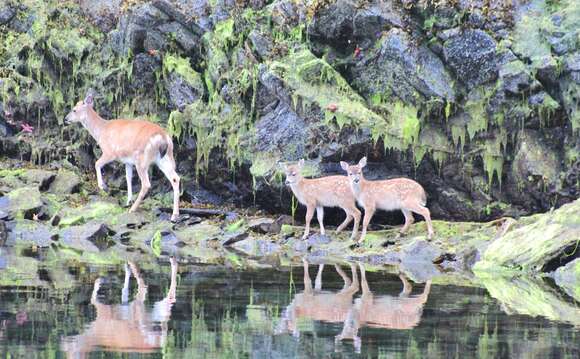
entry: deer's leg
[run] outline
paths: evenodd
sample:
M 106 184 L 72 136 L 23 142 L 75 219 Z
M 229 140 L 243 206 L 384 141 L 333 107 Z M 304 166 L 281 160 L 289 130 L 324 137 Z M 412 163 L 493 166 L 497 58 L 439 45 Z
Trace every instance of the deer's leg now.
M 399 295 L 401 297 L 407 297 L 411 294 L 412 290 L 412 286 L 411 285 L 403 274 L 399 274 L 399 277 L 403 284 L 403 289 Z
M 139 301 L 140 302 L 144 302 L 145 299 L 147 294 L 147 286 L 144 281 L 137 266 L 131 261 L 128 262 L 128 263 L 133 275 L 135 278 L 137 282 L 137 294 L 135 298 L 135 300 Z
M 314 210 L 315 206 L 313 205 L 308 204 L 307 207 L 306 215 L 305 220 L 305 232 L 302 238 L 302 239 L 306 239 L 308 237 L 310 230 L 310 223 L 314 214 Z
M 179 215 L 180 179 L 175 170 L 175 162 L 172 156 L 167 153 L 164 157 L 156 161 L 157 165 L 171 183 L 173 190 L 173 207 L 171 219 L 172 221 L 176 221 Z
M 323 226 L 324 211 L 324 207 L 320 206 L 317 206 L 316 209 L 317 215 L 317 219 L 320 227 L 320 231 L 321 235 L 325 235 L 324 224 Z
M 128 212 L 135 212 L 138 207 L 141 203 L 149 190 L 151 186 L 148 173 L 148 165 L 146 166 L 142 164 L 137 164 L 137 172 L 141 182 L 141 188 L 137 198 Z
M 400 231 L 400 233 L 406 233 L 406 232 L 411 224 L 412 225 L 414 222 L 414 218 L 411 211 L 407 209 L 402 209 L 403 214 L 405 218 L 405 222 L 403 226 Z
M 125 264 L 125 276 L 122 291 L 121 303 L 124 304 L 128 303 L 129 293 L 129 287 L 131 272 L 128 264 Z
M 344 291 L 345 290 L 351 285 L 352 281 L 339 265 L 336 264 L 334 265 L 335 269 L 342 279 L 343 279 L 344 285 L 342 290 Z
M 337 227 L 336 231 L 337 235 L 339 233 L 352 221 L 353 217 L 350 210 L 345 208 L 342 209 L 346 212 L 346 217 L 344 221 Z
M 133 170 L 133 166 L 130 164 L 125 164 L 126 173 L 127 191 L 127 200 L 126 205 L 129 206 L 131 202 L 133 194 L 132 187 Z
M 412 208 L 409 209 L 416 213 L 417 213 L 424 217 L 427 224 L 428 230 L 428 239 L 430 239 L 433 237 L 434 233 L 429 209 L 424 206 L 420 205 L 417 205 Z
M 97 298 L 99 289 L 100 289 L 101 284 L 102 280 L 101 278 L 97 278 L 94 283 L 93 289 L 90 302 L 91 302 L 92 305 L 96 305 L 98 304 L 98 300 Z
M 321 290 L 322 278 L 322 273 L 324 268 L 324 264 L 320 264 L 319 267 L 316 278 L 315 279 L 315 290 Z
M 351 240 L 355 240 L 358 230 L 360 222 L 361 217 L 361 213 L 359 209 L 355 206 L 352 210 L 351 213 L 354 219 L 353 231 L 352 232 L 351 236 Z
M 95 162 L 95 167 L 98 185 L 98 186 L 101 190 L 105 191 L 107 190 L 107 186 L 104 182 L 102 174 L 102 167 L 111 162 L 112 158 L 104 154 Z
M 303 259 L 303 267 L 304 275 L 303 279 L 304 283 L 304 292 L 307 293 L 312 294 L 313 290 L 312 286 L 312 282 L 309 273 L 309 265 L 308 261 L 304 258 Z
M 359 267 L 361 272 L 361 285 L 363 296 L 366 295 L 371 294 L 371 293 L 366 277 L 366 271 L 364 265 L 361 263 L 359 263 Z
M 359 240 L 359 243 L 363 243 L 367 232 L 367 228 L 373 215 L 375 211 L 375 207 L 365 207 L 365 211 L 364 215 L 362 231 L 361 236 Z

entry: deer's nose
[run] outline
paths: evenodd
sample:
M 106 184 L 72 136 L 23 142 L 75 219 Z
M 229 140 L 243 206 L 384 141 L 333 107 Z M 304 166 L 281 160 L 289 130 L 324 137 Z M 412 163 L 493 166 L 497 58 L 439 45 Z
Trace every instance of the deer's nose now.
M 355 183 L 359 183 L 360 179 L 358 178 L 356 178 L 352 181 Z
M 290 185 L 292 183 L 287 179 L 286 178 L 285 183 L 286 185 Z

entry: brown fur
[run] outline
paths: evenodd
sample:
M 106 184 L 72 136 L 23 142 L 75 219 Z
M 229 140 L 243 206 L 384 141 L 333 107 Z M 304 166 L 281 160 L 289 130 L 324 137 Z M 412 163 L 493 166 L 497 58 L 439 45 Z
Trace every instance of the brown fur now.
M 354 218 L 354 225 L 351 237 L 353 239 L 356 237 L 361 215 L 355 203 L 355 199 L 349 186 L 349 182 L 347 176 L 330 176 L 314 179 L 307 179 L 302 176 L 301 172 L 304 160 L 301 160 L 298 164 L 286 166 L 284 168 L 286 175 L 286 184 L 289 185 L 299 202 L 306 206 L 306 222 L 305 231 L 303 238 L 307 238 L 310 230 L 310 223 L 314 214 L 314 208 L 317 212 L 317 217 L 321 230 L 321 234 L 325 234 L 323 223 L 324 207 L 341 207 L 345 212 L 347 217 L 343 223 L 337 228 L 337 233 L 341 232 Z
M 432 238 L 434 233 L 431 221 L 429 208 L 425 207 L 426 203 L 426 194 L 422 186 L 418 183 L 410 179 L 404 178 L 397 178 L 388 180 L 374 181 L 369 181 L 365 180 L 361 170 L 366 166 L 366 156 L 358 164 L 350 166 L 345 162 L 341 162 L 342 168 L 347 171 L 352 191 L 358 203 L 363 207 L 365 211 L 361 236 L 359 242 L 363 242 L 366 235 L 368 225 L 376 209 L 388 210 L 401 210 L 405 217 L 405 223 L 400 232 L 405 233 L 414 220 L 412 212 L 418 213 L 424 217 L 427 223 L 428 229 L 428 238 Z

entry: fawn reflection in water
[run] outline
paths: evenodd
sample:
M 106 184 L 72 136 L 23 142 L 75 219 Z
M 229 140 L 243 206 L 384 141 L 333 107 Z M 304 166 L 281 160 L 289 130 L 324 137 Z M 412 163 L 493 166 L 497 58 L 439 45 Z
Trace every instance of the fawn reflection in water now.
M 167 337 L 167 324 L 170 318 L 172 306 L 175 302 L 177 266 L 176 258 L 171 258 L 171 278 L 169 291 L 165 298 L 155 303 L 152 309 L 148 309 L 144 303 L 147 295 L 147 287 L 136 265 L 130 261 L 125 267 L 125 275 L 121 298 L 122 305 L 108 305 L 99 302 L 97 295 L 101 285 L 101 277 L 95 281 L 91 298 L 91 304 L 96 308 L 96 318 L 80 335 L 63 338 L 61 347 L 69 358 L 85 358 L 92 350 L 101 350 L 118 352 L 149 353 L 157 351 L 164 345 Z M 134 300 L 129 302 L 129 285 L 131 273 L 137 282 L 137 292 Z
M 403 285 L 403 290 L 398 296 L 392 295 L 376 295 L 371 292 L 366 277 L 364 265 L 359 263 L 361 296 L 353 301 L 353 297 L 359 290 L 359 282 L 356 266 L 351 264 L 352 281 L 339 266 L 335 265 L 335 269 L 345 282 L 342 290 L 335 292 L 322 290 L 322 274 L 324 267 L 323 263 L 319 266 L 313 289 L 308 269 L 308 262 L 304 259 L 304 291 L 295 295 L 294 299 L 284 312 L 276 334 L 289 333 L 296 337 L 300 335 L 298 325 L 299 319 L 309 319 L 332 323 L 343 323 L 342 332 L 335 337 L 337 343 L 343 340 L 353 340 L 355 351 L 361 353 L 361 338 L 359 334 L 360 328 L 365 327 L 392 329 L 396 330 L 411 329 L 419 324 L 431 287 L 431 282 L 427 281 L 422 293 L 418 295 L 412 295 L 412 284 L 400 273 L 399 277 Z

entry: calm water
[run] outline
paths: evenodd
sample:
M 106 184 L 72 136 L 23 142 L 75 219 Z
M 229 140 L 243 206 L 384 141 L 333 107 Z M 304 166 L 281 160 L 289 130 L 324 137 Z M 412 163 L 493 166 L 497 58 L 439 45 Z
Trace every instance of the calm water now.
M 165 263 L 155 268 L 142 268 L 136 263 L 128 266 L 67 268 L 57 276 L 40 269 L 41 285 L 34 287 L 0 287 L 0 357 L 44 358 L 123 357 L 145 356 L 174 358 L 345 358 L 349 357 L 380 358 L 567 358 L 580 358 L 580 339 L 578 323 L 569 323 L 524 315 L 491 297 L 486 289 L 412 282 L 403 276 L 381 272 L 371 272 L 357 265 L 310 265 L 306 276 L 302 267 L 239 271 L 221 267 L 172 265 Z

